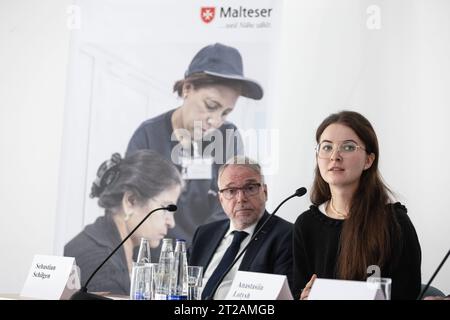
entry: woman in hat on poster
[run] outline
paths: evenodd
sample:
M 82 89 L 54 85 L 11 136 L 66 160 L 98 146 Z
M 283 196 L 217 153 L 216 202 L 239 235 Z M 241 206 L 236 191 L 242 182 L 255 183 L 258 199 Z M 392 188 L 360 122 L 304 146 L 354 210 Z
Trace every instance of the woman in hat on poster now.
M 153 149 L 174 163 L 179 169 L 185 181 L 185 187 L 179 199 L 176 226 L 169 232 L 168 237 L 185 239 L 189 247 L 195 229 L 200 225 L 226 218 L 217 199 L 217 176 L 219 166 L 235 155 L 243 153 L 242 140 L 235 125 L 226 121 L 227 115 L 232 112 L 240 96 L 258 100 L 263 97 L 263 89 L 257 82 L 244 76 L 241 53 L 235 48 L 217 43 L 203 48 L 193 57 L 183 79 L 175 82 L 173 90 L 182 100 L 182 104 L 178 107 L 142 123 L 134 133 L 128 145 L 127 156 L 140 149 Z M 154 260 L 159 256 L 155 251 Z

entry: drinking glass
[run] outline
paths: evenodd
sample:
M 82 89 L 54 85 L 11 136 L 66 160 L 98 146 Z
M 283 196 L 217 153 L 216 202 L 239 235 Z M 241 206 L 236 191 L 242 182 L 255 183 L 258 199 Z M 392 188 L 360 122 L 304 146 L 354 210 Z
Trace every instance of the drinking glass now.
M 156 298 L 155 299 L 156 290 L 160 275 L 161 275 L 159 271 L 159 263 L 149 263 L 151 269 L 151 273 L 150 292 L 150 298 L 151 300 L 155 300 Z
M 150 300 L 152 293 L 151 287 L 152 281 L 152 265 L 149 263 L 139 263 L 133 262 L 132 272 L 131 277 L 130 296 L 130 300 Z
M 188 266 L 188 299 L 191 300 L 201 300 L 201 292 L 203 273 L 203 267 L 201 266 Z
M 391 291 L 392 279 L 390 278 L 374 277 L 370 277 L 367 279 L 368 285 L 372 288 L 378 289 L 377 290 L 377 296 L 378 298 L 380 293 L 381 295 L 381 300 L 390 300 L 391 298 Z

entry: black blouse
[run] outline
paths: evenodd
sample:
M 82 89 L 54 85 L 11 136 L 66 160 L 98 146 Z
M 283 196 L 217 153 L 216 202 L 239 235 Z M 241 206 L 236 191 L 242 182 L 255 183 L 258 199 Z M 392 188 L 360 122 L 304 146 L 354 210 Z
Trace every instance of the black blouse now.
M 301 214 L 295 221 L 293 246 L 294 262 L 294 286 L 293 291 L 298 299 L 301 291 L 314 273 L 320 278 L 336 279 L 336 266 L 340 235 L 345 220 L 337 220 L 327 216 L 319 210 L 317 206 L 311 206 L 310 209 Z M 381 277 L 392 278 L 392 299 L 416 299 L 420 293 L 421 285 L 421 249 L 415 229 L 407 214 L 407 209 L 398 202 L 391 205 L 400 229 L 400 241 L 394 245 L 395 249 L 390 260 L 381 269 Z

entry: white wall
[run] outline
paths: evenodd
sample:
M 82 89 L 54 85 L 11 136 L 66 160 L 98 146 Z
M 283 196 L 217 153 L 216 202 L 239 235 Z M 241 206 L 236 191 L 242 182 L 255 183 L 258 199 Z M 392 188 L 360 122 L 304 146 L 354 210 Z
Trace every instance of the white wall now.
M 450 3 L 445 0 L 399 0 L 395 1 L 325 0 L 306 1 L 288 0 L 285 5 L 282 46 L 282 97 L 273 114 L 273 126 L 279 129 L 282 140 L 279 175 L 269 177 L 271 203 L 277 202 L 299 186 L 310 186 L 314 164 L 314 132 L 321 120 L 331 112 L 350 106 L 362 112 L 372 121 L 379 136 L 381 147 L 381 170 L 386 180 L 407 206 L 420 238 L 423 254 L 423 282 L 427 281 L 448 248 L 450 220 L 446 198 L 446 182 L 450 179 L 448 139 L 450 132 L 446 123 L 449 116 L 450 88 L 450 21 L 446 15 L 450 10 Z M 0 258 L 3 264 L 0 279 L 0 292 L 19 292 L 34 253 L 52 254 L 53 248 L 64 104 L 69 35 L 66 25 L 68 0 L 25 1 L 0 0 L 0 201 L 2 205 L 0 231 Z M 381 30 L 366 29 L 367 7 L 373 3 L 381 8 Z M 290 201 L 280 213 L 291 221 L 309 204 L 305 198 Z M 448 261 L 433 284 L 450 294 L 450 265 Z
M 64 105 L 67 59 L 69 35 L 66 25 L 66 7 L 70 1 L 62 0 L 31 1 L 1 0 L 0 5 L 0 170 L 0 203 L 2 204 L 0 230 L 0 259 L 1 263 L 0 292 L 20 292 L 34 253 L 52 254 L 53 246 L 58 174 Z

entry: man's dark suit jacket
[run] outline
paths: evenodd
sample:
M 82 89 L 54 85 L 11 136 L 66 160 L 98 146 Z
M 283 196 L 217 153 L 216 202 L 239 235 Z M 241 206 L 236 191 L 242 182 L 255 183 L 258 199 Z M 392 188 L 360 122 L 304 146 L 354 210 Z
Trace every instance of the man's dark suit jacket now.
M 293 224 L 277 216 L 273 216 L 269 222 L 264 227 L 248 248 L 242 259 L 239 269 L 241 271 L 258 272 L 287 275 L 290 288 L 292 288 L 293 274 L 293 261 L 292 246 Z M 203 270 L 205 271 L 211 260 L 216 250 L 230 226 L 230 220 L 227 219 L 199 226 L 194 235 L 192 243 L 189 252 L 189 265 L 203 266 Z M 255 232 L 269 216 L 266 211 L 255 228 Z

